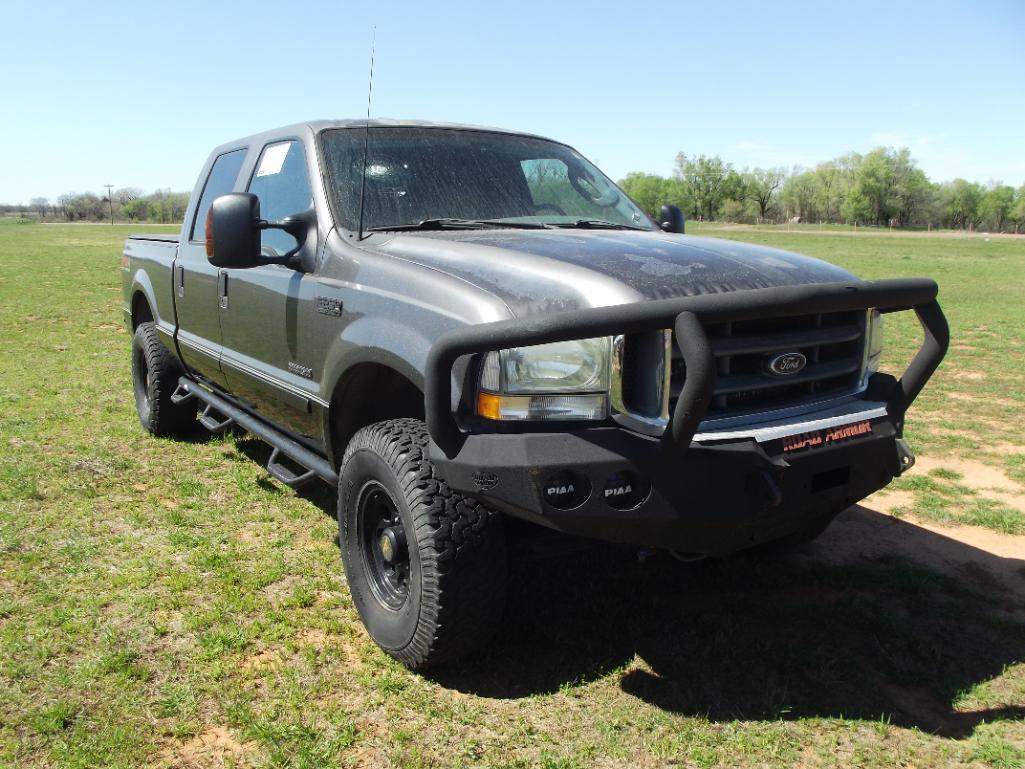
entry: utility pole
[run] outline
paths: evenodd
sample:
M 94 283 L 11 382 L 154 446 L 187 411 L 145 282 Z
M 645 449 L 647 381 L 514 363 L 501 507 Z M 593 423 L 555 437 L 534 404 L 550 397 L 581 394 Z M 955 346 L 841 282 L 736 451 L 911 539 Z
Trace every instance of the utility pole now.
M 110 184 L 106 184 L 105 186 L 108 190 L 108 199 L 110 214 L 111 226 L 115 225 L 114 224 L 114 220 L 112 204 L 112 190 L 114 185 Z

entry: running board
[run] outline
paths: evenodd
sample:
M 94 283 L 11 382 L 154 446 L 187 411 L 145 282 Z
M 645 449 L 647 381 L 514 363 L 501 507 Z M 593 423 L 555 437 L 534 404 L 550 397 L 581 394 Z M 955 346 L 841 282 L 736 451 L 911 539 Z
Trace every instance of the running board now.
M 273 449 L 266 470 L 275 478 L 289 487 L 297 488 L 319 477 L 331 485 L 337 485 L 338 480 L 337 473 L 327 460 L 275 428 L 186 377 L 179 379 L 178 390 L 193 395 L 207 406 L 203 413 L 204 417 L 212 410 L 225 417 L 223 423 L 210 418 L 215 425 L 225 424 L 224 429 L 234 423 L 269 444 Z M 305 471 L 298 474 L 281 464 L 280 459 L 283 455 Z
M 296 473 L 281 463 L 280 458 L 283 452 L 278 448 L 274 447 L 271 455 L 267 462 L 266 469 L 270 475 L 282 483 L 292 488 L 297 488 L 306 484 L 315 479 L 317 473 L 312 469 L 303 468 L 305 472 L 300 473 Z
M 222 419 L 219 419 L 214 415 L 220 411 L 208 402 L 199 417 L 199 421 L 202 426 L 215 435 L 223 434 L 236 422 L 230 417 L 226 416 Z
M 173 405 L 180 405 L 188 402 L 194 399 L 195 395 L 186 388 L 179 382 L 175 391 L 171 395 L 170 400 Z

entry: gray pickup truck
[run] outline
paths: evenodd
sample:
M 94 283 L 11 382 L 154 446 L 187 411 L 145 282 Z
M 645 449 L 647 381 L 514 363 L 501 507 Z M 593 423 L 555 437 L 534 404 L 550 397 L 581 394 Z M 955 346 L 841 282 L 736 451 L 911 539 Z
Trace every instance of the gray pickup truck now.
M 827 263 L 774 249 L 685 235 L 680 210 L 666 205 L 656 223 L 572 147 L 536 136 L 467 126 L 391 121 L 326 121 L 287 126 L 215 148 L 200 175 L 179 238 L 139 235 L 127 239 L 123 261 L 123 309 L 133 337 L 132 377 L 140 421 L 153 434 L 175 436 L 195 429 L 196 420 L 215 433 L 237 425 L 272 446 L 267 472 L 292 488 L 319 478 L 336 485 L 342 558 L 352 598 L 371 636 L 385 650 L 414 669 L 452 660 L 484 644 L 501 618 L 507 586 L 505 516 L 586 537 L 660 548 L 695 557 L 813 538 L 842 510 L 890 482 L 915 461 L 902 436 L 906 411 L 945 355 L 949 333 L 931 279 L 864 281 Z M 921 347 L 899 379 L 879 370 L 884 314 L 915 311 L 925 334 Z

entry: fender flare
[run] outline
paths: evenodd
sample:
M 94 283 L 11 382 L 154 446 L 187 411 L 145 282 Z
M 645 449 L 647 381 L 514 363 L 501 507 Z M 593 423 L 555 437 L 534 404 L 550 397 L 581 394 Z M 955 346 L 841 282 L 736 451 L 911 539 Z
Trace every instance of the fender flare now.
M 340 335 L 334 339 L 325 358 L 323 382 L 321 391 L 328 404 L 332 404 L 336 394 L 348 374 L 361 364 L 373 364 L 389 368 L 409 381 L 423 394 L 424 388 L 424 370 L 428 352 L 433 342 L 416 329 L 390 319 L 375 316 L 360 318 L 346 326 Z M 322 435 L 331 436 L 331 405 L 322 409 L 321 421 Z
M 137 268 L 132 276 L 130 296 L 130 302 L 127 310 L 130 316 L 134 315 L 134 309 L 137 295 L 142 294 L 149 308 L 155 324 L 159 332 L 166 338 L 173 338 L 174 328 L 174 322 L 169 323 L 160 317 L 154 289 L 150 278 L 145 269 Z M 134 317 L 131 317 L 132 325 L 135 325 Z

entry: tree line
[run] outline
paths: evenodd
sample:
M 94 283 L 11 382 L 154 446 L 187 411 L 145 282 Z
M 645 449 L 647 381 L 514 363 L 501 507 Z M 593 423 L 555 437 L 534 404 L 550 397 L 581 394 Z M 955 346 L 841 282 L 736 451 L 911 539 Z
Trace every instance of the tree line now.
M 780 168 L 739 170 L 719 157 L 676 155 L 674 171 L 667 177 L 633 171 L 619 184 L 648 214 L 657 215 L 663 203 L 678 205 L 689 218 L 744 223 L 810 222 L 930 228 L 979 229 L 995 232 L 1025 232 L 1025 183 L 1017 189 L 995 181 L 985 185 L 960 179 L 941 183 L 932 182 L 916 164 L 907 148 L 878 148 L 866 154 L 850 153 L 808 169 L 796 167 L 789 173 Z
M 646 211 L 656 217 L 663 202 L 678 205 L 688 218 L 743 223 L 809 222 L 928 228 L 983 229 L 993 232 L 1025 232 L 1025 183 L 1017 189 L 995 181 L 984 185 L 958 178 L 944 183 L 932 182 L 916 164 L 907 148 L 878 148 L 866 154 L 848 153 L 810 169 L 796 167 L 789 173 L 780 168 L 739 169 L 715 156 L 677 154 L 673 173 L 668 177 L 638 172 L 630 173 L 618 184 Z M 0 214 L 12 214 L 48 221 L 102 221 L 111 219 L 126 222 L 181 223 L 188 203 L 189 193 L 161 189 L 146 195 L 137 186 L 115 189 L 109 196 L 92 193 L 65 193 L 53 201 L 42 197 L 32 199 L 28 205 L 0 205 Z
M 147 194 L 137 187 L 124 187 L 102 195 L 91 192 L 81 193 L 70 192 L 60 195 L 54 202 L 44 197 L 33 198 L 28 205 L 0 205 L 0 213 L 19 215 L 26 218 L 32 217 L 44 221 L 91 222 L 109 221 L 112 214 L 115 221 L 130 222 L 180 223 L 184 217 L 190 194 L 163 189 Z

